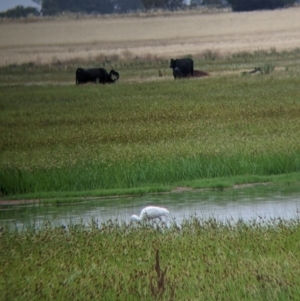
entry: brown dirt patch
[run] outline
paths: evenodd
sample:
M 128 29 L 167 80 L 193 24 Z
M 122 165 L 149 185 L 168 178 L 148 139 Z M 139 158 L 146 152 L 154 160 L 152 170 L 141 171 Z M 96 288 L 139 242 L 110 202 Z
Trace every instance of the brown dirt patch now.
M 0 200 L 0 206 L 15 205 L 19 205 L 34 204 L 38 204 L 39 202 L 39 200 L 35 199 L 31 199 L 27 200 Z
M 178 193 L 186 191 L 193 191 L 193 189 L 189 187 L 177 187 L 170 192 L 178 192 Z

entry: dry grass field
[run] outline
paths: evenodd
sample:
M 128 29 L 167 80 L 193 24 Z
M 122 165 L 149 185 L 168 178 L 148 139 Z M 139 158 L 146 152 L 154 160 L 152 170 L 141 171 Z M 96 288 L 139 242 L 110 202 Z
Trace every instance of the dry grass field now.
M 208 50 L 223 54 L 229 54 L 243 51 L 266 50 L 274 48 L 278 51 L 292 49 L 300 46 L 300 6 L 281 10 L 237 13 L 229 12 L 200 13 L 186 12 L 163 15 L 158 14 L 150 16 L 142 15 L 124 17 L 100 17 L 88 18 L 84 17 L 74 18 L 56 18 L 49 20 L 33 20 L 10 22 L 2 22 L 0 26 L 0 66 L 15 63 L 33 62 L 39 64 L 78 59 L 87 60 L 105 56 L 112 57 L 116 60 L 137 57 L 151 58 L 155 56 L 160 58 L 181 56 L 189 54 L 198 55 Z

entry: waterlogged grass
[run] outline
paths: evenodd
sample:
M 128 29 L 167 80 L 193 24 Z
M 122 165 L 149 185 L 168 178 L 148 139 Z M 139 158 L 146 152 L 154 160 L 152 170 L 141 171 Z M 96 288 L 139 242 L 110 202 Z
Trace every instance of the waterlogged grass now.
M 282 68 L 269 74 L 241 76 L 241 71 L 230 75 L 219 73 L 206 78 L 174 81 L 171 77 L 159 77 L 157 71 L 161 69 L 162 62 L 149 62 L 142 64 L 134 63 L 132 70 L 121 74 L 120 82 L 113 85 L 56 85 L 58 69 L 47 74 L 53 82 L 50 86 L 47 80 L 41 85 L 5 84 L 0 89 L 0 117 L 1 137 L 0 175 L 1 191 L 5 195 L 51 192 L 102 190 L 112 191 L 164 185 L 168 187 L 175 183 L 218 178 L 264 176 L 295 173 L 300 172 L 300 111 L 298 69 Z M 253 65 L 261 56 L 252 57 L 249 53 L 236 57 L 208 61 L 221 71 L 228 62 L 237 69 L 242 70 L 246 64 Z M 290 55 L 280 55 L 273 51 L 267 59 L 268 64 L 274 64 L 278 58 L 290 65 Z M 148 75 L 147 80 L 139 80 L 140 73 L 148 70 L 153 76 Z M 31 66 L 32 74 L 40 74 L 42 67 Z M 129 67 L 119 62 L 121 70 Z M 23 81 L 27 77 L 19 72 Z M 69 73 L 60 70 L 64 77 Z
M 146 225 L 136 226 L 110 222 L 98 225 L 92 220 L 89 226 L 77 225 L 70 225 L 67 231 L 60 228 L 53 229 L 47 222 L 42 229 L 36 232 L 32 229 L 22 232 L 12 232 L 2 231 L 0 238 L 0 268 L 1 274 L 0 289 L 3 300 L 71 300 L 214 300 L 298 300 L 300 296 L 300 271 L 299 256 L 300 226 L 298 218 L 292 221 L 277 220 L 231 224 L 230 222 L 220 223 L 212 219 L 202 220 L 196 217 L 192 217 L 180 224 L 180 228 L 174 224 L 169 229 L 162 225 L 155 227 Z

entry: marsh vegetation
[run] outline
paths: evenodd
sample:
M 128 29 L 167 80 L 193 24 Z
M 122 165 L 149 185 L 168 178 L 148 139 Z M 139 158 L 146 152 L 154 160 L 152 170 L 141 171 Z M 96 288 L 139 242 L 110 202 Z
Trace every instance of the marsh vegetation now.
M 180 224 L 180 228 L 175 225 L 167 228 L 162 225 L 155 227 L 148 225 L 132 226 L 112 221 L 99 225 L 93 220 L 88 226 L 78 225 L 70 225 L 68 229 L 54 228 L 47 222 L 40 231 L 14 232 L 1 231 L 0 240 L 0 269 L 2 277 L 0 288 L 3 300 L 39 300 L 44 299 L 61 300 L 141 300 L 297 300 L 300 296 L 299 279 L 300 281 L 299 251 L 300 231 L 299 220 L 290 221 L 274 220 L 268 223 L 262 221 L 249 224 L 241 222 L 234 225 L 192 217 Z

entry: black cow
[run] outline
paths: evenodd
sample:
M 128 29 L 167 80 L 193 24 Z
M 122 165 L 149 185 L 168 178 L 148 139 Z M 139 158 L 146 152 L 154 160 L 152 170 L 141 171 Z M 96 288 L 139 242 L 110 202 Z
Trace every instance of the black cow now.
M 189 78 L 196 78 L 200 77 L 209 76 L 209 73 L 205 72 L 206 71 L 197 70 L 193 70 L 193 75 L 190 74 L 186 75 L 183 74 L 178 67 L 175 67 L 173 70 L 173 74 L 174 78 L 184 78 L 182 77 Z
M 194 68 L 194 63 L 192 59 L 188 58 L 183 58 L 185 59 L 171 59 L 170 62 L 170 68 L 174 69 L 173 70 L 173 75 L 176 80 L 177 77 L 182 78 L 180 77 L 185 77 L 189 75 L 193 76 Z
M 96 68 L 88 69 L 78 68 L 76 71 L 76 84 L 80 84 L 90 82 L 98 83 L 97 82 L 104 84 L 108 83 L 112 83 L 119 79 L 119 73 L 114 70 L 111 70 L 109 74 L 104 68 Z
M 252 74 L 258 72 L 262 73 L 262 71 L 260 67 L 255 67 L 255 69 L 247 73 Z
M 173 75 L 175 79 L 177 78 L 181 78 L 186 76 L 180 71 L 181 70 L 177 67 L 173 68 Z

